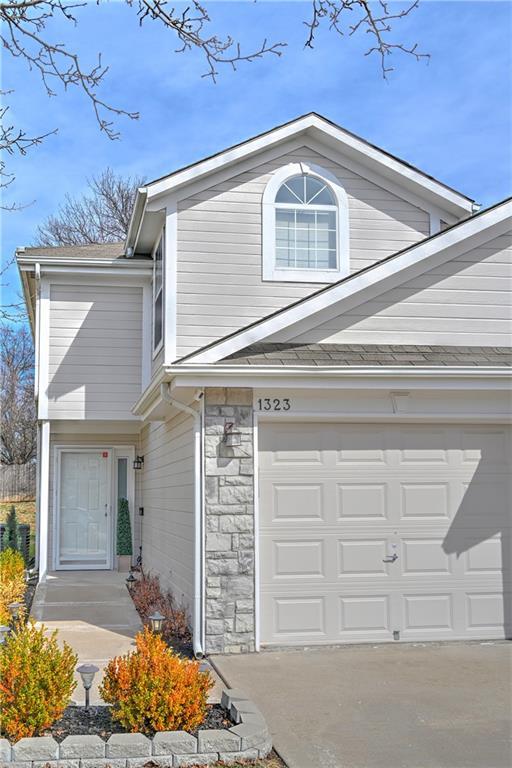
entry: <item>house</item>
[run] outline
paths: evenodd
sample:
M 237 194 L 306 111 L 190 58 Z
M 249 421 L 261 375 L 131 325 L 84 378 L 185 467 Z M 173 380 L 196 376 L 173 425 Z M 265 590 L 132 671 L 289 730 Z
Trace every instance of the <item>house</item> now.
M 36 344 L 39 433 L 38 516 L 38 559 L 41 578 L 54 569 L 115 569 L 114 539 L 117 498 L 129 498 L 136 555 L 190 611 L 196 653 L 254 651 L 261 647 L 362 642 L 501 638 L 511 636 L 512 536 L 510 403 L 512 200 L 482 211 L 469 198 L 318 115 L 309 114 L 145 185 L 138 191 L 126 243 L 18 250 L 17 257 Z

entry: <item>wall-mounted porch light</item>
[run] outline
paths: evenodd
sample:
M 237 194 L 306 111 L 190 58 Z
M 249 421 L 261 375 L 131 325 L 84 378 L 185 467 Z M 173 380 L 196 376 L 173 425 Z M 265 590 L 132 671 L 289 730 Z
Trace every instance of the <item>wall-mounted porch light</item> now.
M 224 432 L 223 436 L 222 441 L 227 447 L 236 447 L 241 445 L 241 433 L 234 429 L 234 422 L 226 422 L 224 426 Z
M 142 469 L 144 462 L 144 456 L 138 456 L 140 455 L 136 456 L 133 462 L 133 468 L 134 470 L 138 470 Z
M 149 617 L 152 632 L 159 634 L 162 630 L 163 622 L 165 621 L 165 617 L 158 610 Z

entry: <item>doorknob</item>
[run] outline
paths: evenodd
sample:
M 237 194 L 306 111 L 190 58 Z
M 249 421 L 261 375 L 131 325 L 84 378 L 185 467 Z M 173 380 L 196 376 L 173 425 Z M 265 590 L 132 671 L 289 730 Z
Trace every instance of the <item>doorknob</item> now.
M 391 554 L 393 555 L 389 555 L 383 558 L 383 562 L 386 563 L 392 563 L 394 562 L 398 559 L 398 555 L 395 553 Z

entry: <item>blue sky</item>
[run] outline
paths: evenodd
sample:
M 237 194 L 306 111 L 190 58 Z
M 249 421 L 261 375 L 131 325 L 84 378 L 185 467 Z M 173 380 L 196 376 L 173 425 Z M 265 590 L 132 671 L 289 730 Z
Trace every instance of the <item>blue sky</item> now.
M 52 27 L 53 39 L 70 41 L 89 63 L 99 51 L 110 68 L 99 94 L 114 104 L 141 113 L 138 121 L 119 118 L 115 124 L 123 136 L 113 143 L 99 132 L 89 102 L 78 92 L 47 98 L 35 74 L 28 73 L 21 63 L 2 53 L 2 89 L 15 89 L 10 101 L 12 117 L 30 134 L 59 128 L 57 133 L 23 158 L 7 160 L 17 179 L 5 200 L 30 204 L 21 211 L 2 216 L 2 259 L 7 259 L 17 246 L 33 244 L 37 226 L 62 203 L 66 193 L 77 194 L 85 189 L 87 179 L 109 165 L 121 173 L 154 178 L 309 111 L 315 111 L 419 167 L 487 206 L 512 193 L 512 45 L 512 3 L 424 0 L 419 9 L 397 25 L 395 36 L 432 54 L 429 64 L 398 55 L 393 57 L 395 69 L 386 82 L 382 79 L 377 58 L 363 56 L 368 44 L 368 34 L 341 39 L 324 31 L 318 35 L 315 50 L 304 50 L 305 28 L 302 22 L 309 15 L 310 3 L 292 0 L 288 2 L 209 2 L 214 31 L 240 39 L 246 49 L 256 48 L 265 36 L 270 41 L 289 43 L 280 59 L 270 56 L 250 64 L 241 64 L 237 71 L 221 70 L 217 84 L 201 77 L 206 65 L 199 52 L 175 54 L 176 40 L 153 22 L 139 27 L 134 10 L 123 3 L 93 4 L 79 11 L 77 29 L 61 22 Z M 12 300 L 19 288 L 16 270 L 10 269 L 1 295 L 4 304 Z

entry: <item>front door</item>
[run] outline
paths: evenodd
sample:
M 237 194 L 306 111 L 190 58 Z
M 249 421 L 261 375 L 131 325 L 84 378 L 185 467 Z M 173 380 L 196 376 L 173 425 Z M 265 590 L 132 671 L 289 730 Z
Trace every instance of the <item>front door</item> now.
M 106 569 L 111 567 L 111 454 L 111 450 L 62 450 L 59 455 L 60 465 L 58 496 L 57 567 L 64 569 Z

